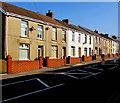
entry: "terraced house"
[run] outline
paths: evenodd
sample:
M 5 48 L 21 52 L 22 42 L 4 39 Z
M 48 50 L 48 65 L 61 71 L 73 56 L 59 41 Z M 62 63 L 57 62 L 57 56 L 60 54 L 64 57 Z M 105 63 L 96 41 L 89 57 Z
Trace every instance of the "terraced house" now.
M 0 44 L 1 48 L 1 54 L 0 61 L 1 59 L 3 65 L 2 68 L 1 73 L 13 73 L 26 71 L 40 69 L 44 66 L 51 67 L 66 65 L 66 61 L 69 61 L 69 64 L 75 63 L 79 63 L 82 61 L 86 61 L 95 60 L 91 57 L 97 56 L 96 60 L 97 59 L 101 59 L 101 55 L 114 54 L 119 53 L 120 43 L 116 40 L 112 38 L 108 37 L 108 35 L 99 34 L 98 31 L 93 31 L 82 26 L 78 26 L 71 24 L 69 19 L 65 19 L 61 21 L 54 18 L 54 13 L 49 10 L 48 11 L 45 15 L 21 8 L 8 3 L 2 2 L 0 2 L 0 25 L 1 23 L 0 31 L 1 35 L 0 36 L 0 40 L 2 41 Z M 64 57 L 72 57 L 67 59 Z M 41 59 L 43 58 L 44 60 Z
M 2 3 L 1 8 L 1 10 L 4 16 L 3 17 L 3 26 L 5 26 L 4 29 L 6 31 L 3 31 L 4 33 L 5 38 L 4 38 L 6 42 L 4 42 L 4 59 L 9 54 L 12 56 L 13 60 L 33 60 L 37 58 L 39 56 L 45 57 L 48 56 L 52 58 L 61 58 L 62 56 L 66 56 L 66 34 L 67 36 L 66 28 L 61 24 L 55 20 L 54 19 L 54 13 L 48 11 L 45 16 L 41 14 L 31 11 L 18 7 L 15 6 L 7 3 L 1 2 Z M 62 51 L 63 49 L 63 53 Z

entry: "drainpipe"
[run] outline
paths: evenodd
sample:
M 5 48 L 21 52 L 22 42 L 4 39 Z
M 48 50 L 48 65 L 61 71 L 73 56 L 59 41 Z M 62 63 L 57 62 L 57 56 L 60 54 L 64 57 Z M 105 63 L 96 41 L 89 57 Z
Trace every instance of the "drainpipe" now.
M 8 19 L 6 15 L 5 17 L 5 58 L 7 58 L 8 54 Z

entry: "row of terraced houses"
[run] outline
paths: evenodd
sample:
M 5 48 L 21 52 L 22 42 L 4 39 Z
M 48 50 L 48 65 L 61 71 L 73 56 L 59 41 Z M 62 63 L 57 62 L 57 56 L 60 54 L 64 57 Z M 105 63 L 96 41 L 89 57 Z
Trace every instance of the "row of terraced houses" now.
M 93 31 L 89 29 L 82 26 L 78 26 L 71 24 L 69 19 L 59 20 L 55 19 L 54 17 L 54 13 L 49 10 L 46 14 L 47 15 L 44 15 L 22 8 L 4 2 L 0 2 L 0 10 L 1 14 L 0 18 L 1 24 L 0 32 L 1 37 L 0 38 L 2 42 L 0 45 L 1 45 L 1 59 L 3 66 L 1 72 L 3 73 L 5 72 L 12 73 L 25 71 L 39 69 L 43 67 L 44 66 L 51 67 L 64 65 L 67 63 L 78 63 L 82 61 L 93 60 L 110 57 L 118 56 L 120 52 L 120 45 L 119 41 L 114 38 L 116 37 L 109 37 L 108 34 L 100 34 L 97 30 Z

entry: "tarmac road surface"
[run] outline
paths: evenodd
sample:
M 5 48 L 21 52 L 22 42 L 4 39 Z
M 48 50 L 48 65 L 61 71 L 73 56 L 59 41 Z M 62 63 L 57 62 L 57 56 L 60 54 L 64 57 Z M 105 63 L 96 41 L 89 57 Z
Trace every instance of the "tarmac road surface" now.
M 96 63 L 82 66 L 78 66 L 65 69 L 51 71 L 33 75 L 18 77 L 16 78 L 6 79 L 2 81 L 3 84 L 1 85 L 3 94 L 2 103 L 30 103 L 49 102 L 67 102 L 74 101 L 74 103 L 78 102 L 83 103 L 120 103 L 120 59 L 116 60 L 118 61 L 107 61 L 107 63 L 103 65 L 100 63 Z

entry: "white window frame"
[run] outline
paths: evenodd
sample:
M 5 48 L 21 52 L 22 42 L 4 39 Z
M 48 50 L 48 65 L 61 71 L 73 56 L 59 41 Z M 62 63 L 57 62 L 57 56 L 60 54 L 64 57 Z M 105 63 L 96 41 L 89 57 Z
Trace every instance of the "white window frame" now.
M 56 46 L 52 45 L 51 48 L 51 58 L 55 59 L 58 58 L 58 46 Z
M 71 56 L 74 57 L 75 55 L 75 46 L 71 46 Z
M 29 60 L 30 56 L 30 45 L 29 44 L 21 43 L 20 42 L 19 49 L 19 60 Z M 20 58 L 20 50 L 27 50 L 27 58 Z
M 78 34 L 78 41 L 80 44 L 81 40 L 81 34 Z
M 52 30 L 52 40 L 57 40 L 57 28 L 53 27 Z
M 38 55 L 39 53 L 41 54 L 37 56 L 43 57 L 43 46 L 39 45 L 38 46 Z
M 75 41 L 75 32 L 72 31 L 72 41 Z
M 28 37 L 28 22 L 27 21 L 23 21 L 22 19 L 21 24 L 21 37 Z M 25 35 L 22 34 L 23 31 Z
M 37 39 L 42 40 L 43 40 L 43 26 L 42 25 L 38 25 L 38 30 L 37 28 L 38 32 L 37 35 Z M 40 27 L 42 28 L 39 28 Z
M 62 30 L 62 41 L 66 41 L 66 31 L 64 30 Z

